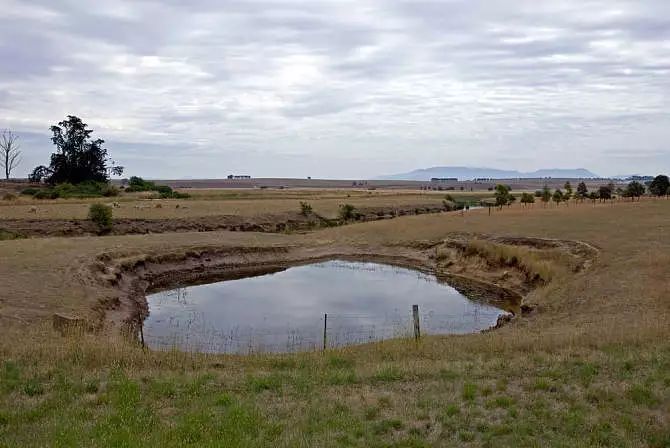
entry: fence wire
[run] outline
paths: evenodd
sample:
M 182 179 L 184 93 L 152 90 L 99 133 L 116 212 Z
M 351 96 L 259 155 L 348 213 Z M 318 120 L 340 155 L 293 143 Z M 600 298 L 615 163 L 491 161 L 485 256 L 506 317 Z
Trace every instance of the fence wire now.
M 191 311 L 186 318 L 169 318 L 166 323 L 168 334 L 154 334 L 150 328 L 144 330 L 146 344 L 153 349 L 166 350 L 175 349 L 194 352 L 217 353 L 235 353 L 239 354 L 291 352 L 319 350 L 324 348 L 324 334 L 326 348 L 334 348 L 349 345 L 373 342 L 396 338 L 405 338 L 414 337 L 414 324 L 411 309 L 406 311 L 395 310 L 384 315 L 360 314 L 327 314 L 315 319 L 313 324 L 297 326 L 273 324 L 273 315 L 264 316 L 264 324 L 262 328 L 241 325 L 223 329 L 217 328 L 215 322 L 209 322 L 204 312 Z M 480 331 L 494 326 L 501 312 L 497 310 L 485 309 L 474 304 L 468 311 L 458 314 L 449 314 L 420 310 L 419 315 L 421 334 L 460 334 Z

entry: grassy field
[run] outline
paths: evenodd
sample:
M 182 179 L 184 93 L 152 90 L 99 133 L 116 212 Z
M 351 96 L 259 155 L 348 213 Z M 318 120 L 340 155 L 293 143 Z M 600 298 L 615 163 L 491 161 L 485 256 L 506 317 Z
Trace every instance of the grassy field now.
M 327 218 L 336 218 L 340 205 L 347 203 L 357 208 L 426 205 L 440 205 L 444 199 L 446 192 L 431 192 L 387 190 L 383 191 L 351 190 L 253 190 L 187 189 L 190 199 L 170 200 L 147 199 L 151 194 L 125 194 L 114 198 L 37 200 L 23 196 L 14 200 L 0 200 L 0 219 L 86 219 L 89 205 L 93 202 L 111 203 L 116 202 L 121 206 L 114 210 L 114 218 L 147 219 L 166 219 L 226 215 L 254 216 L 264 214 L 276 214 L 300 210 L 300 201 L 311 203 L 315 212 Z M 476 202 L 483 198 L 492 196 L 489 192 L 451 192 L 452 196 L 460 200 Z
M 528 209 L 516 206 L 488 214 L 486 210 L 459 213 L 413 216 L 326 229 L 302 235 L 217 232 L 0 241 L 2 292 L 0 296 L 0 446 L 411 446 L 583 446 L 670 447 L 670 242 L 670 200 L 646 200 L 638 203 L 590 204 Z M 114 288 L 81 283 L 84 268 L 102 252 L 143 253 L 187 250 L 194 247 L 257 246 L 297 246 L 311 250 L 349 250 L 361 253 L 413 254 L 417 247 L 455 235 L 519 236 L 584 241 L 599 250 L 590 267 L 583 271 L 559 270 L 546 285 L 531 291 L 526 300 L 537 305 L 536 311 L 492 332 L 464 336 L 426 337 L 419 342 L 398 340 L 319 353 L 283 355 L 224 356 L 145 351 L 113 332 L 61 337 L 48 326 L 54 311 L 89 317 L 100 298 L 114 294 Z M 340 199 L 311 199 L 316 210 L 325 201 Z

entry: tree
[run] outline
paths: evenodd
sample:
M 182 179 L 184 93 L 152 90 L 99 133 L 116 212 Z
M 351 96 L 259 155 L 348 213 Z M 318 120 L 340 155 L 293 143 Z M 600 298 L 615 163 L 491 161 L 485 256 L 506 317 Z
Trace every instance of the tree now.
M 496 205 L 502 209 L 502 205 L 507 205 L 510 201 L 510 192 L 509 187 L 501 184 L 497 184 L 495 188 L 494 198 L 495 196 Z
M 613 191 L 612 187 L 609 184 L 605 186 L 600 186 L 598 192 L 598 197 L 599 197 L 601 201 L 612 199 L 612 195 Z
M 43 165 L 39 165 L 41 166 L 36 167 L 29 176 L 29 182 L 40 183 L 48 179 L 50 172 L 49 168 Z
M 541 195 L 541 199 L 545 206 L 546 208 L 546 204 L 550 201 L 552 196 L 549 188 L 547 184 L 545 184 L 542 190 Z
M 620 197 L 627 196 L 627 191 L 620 187 L 617 187 L 615 191 L 617 197 Z
M 570 181 L 566 181 L 564 185 L 564 189 L 566 190 L 566 194 L 569 193 L 571 197 L 573 193 L 573 189 Z
M 566 181 L 564 185 L 565 190 L 566 190 L 562 197 L 563 201 L 568 202 L 571 198 L 573 194 L 573 190 L 570 182 Z
M 535 197 L 532 193 L 523 192 L 521 195 L 520 202 L 525 205 L 534 203 L 535 201 Z
M 104 140 L 91 138 L 92 131 L 79 117 L 68 115 L 67 119 L 50 128 L 53 134 L 51 139 L 58 150 L 51 155 L 50 163 L 46 180 L 53 184 L 66 182 L 76 184 L 87 181 L 102 182 L 107 182 L 110 175 L 122 175 L 123 168 L 107 157 L 107 149 L 103 148 Z M 109 162 L 112 167 L 107 167 Z
M 578 184 L 576 197 L 581 200 L 584 200 L 589 194 L 588 189 L 585 183 L 581 182 Z
M 563 194 L 560 189 L 556 189 L 552 196 L 553 201 L 556 202 L 557 206 L 558 206 L 563 199 Z
M 652 181 L 649 185 L 649 191 L 652 195 L 659 196 L 667 195 L 670 188 L 670 179 L 665 175 L 657 175 Z
M 21 163 L 21 154 L 20 147 L 18 143 L 18 135 L 14 134 L 11 130 L 4 130 L 0 136 L 0 165 L 4 170 L 6 179 L 9 179 L 11 172 Z
M 639 181 L 633 181 L 628 184 L 624 193 L 625 196 L 630 197 L 634 200 L 637 198 L 639 199 L 645 192 L 645 188 Z

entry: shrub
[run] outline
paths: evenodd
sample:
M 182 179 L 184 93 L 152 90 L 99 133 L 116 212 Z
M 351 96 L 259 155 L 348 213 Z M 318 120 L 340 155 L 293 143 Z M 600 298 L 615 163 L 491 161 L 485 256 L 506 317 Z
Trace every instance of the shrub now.
M 75 198 L 89 198 L 105 196 L 116 196 L 119 192 L 118 188 L 105 182 L 86 181 L 79 184 L 63 183 L 51 187 L 43 188 L 27 188 L 21 191 L 21 194 L 30 195 L 37 199 Z
M 89 211 L 89 219 L 93 221 L 98 227 L 101 233 L 110 231 L 112 227 L 112 208 L 104 204 L 99 203 L 95 203 L 90 206 Z
M 17 199 L 17 195 L 11 193 L 7 193 L 3 195 L 2 199 L 6 201 L 13 201 Z
M 125 190 L 131 192 L 152 191 L 156 191 L 156 185 L 152 182 L 146 181 L 140 177 L 132 176 L 129 180 L 129 185 Z
M 47 190 L 52 192 L 58 197 L 70 197 L 74 195 L 78 192 L 78 188 L 73 185 L 69 183 L 63 183 L 55 186 L 53 189 Z M 88 186 L 83 188 L 89 187 Z
M 20 193 L 22 195 L 28 195 L 32 196 L 36 194 L 39 191 L 41 191 L 37 188 L 31 187 L 23 189 Z
M 190 198 L 190 195 L 185 193 L 181 193 L 176 191 L 170 190 L 169 192 L 165 191 L 160 193 L 159 196 L 160 199 L 183 199 Z
M 190 195 L 175 191 L 170 187 L 166 185 L 157 185 L 153 182 L 145 180 L 136 176 L 134 176 L 129 179 L 129 186 L 124 190 L 127 192 L 138 192 L 153 191 L 157 192 L 160 199 L 185 199 L 190 197 Z
M 312 207 L 309 203 L 301 201 L 300 203 L 301 213 L 302 215 L 307 216 L 311 214 L 313 210 L 312 211 Z
M 167 195 L 173 193 L 173 192 L 172 188 L 166 185 L 161 185 L 159 186 L 155 186 L 155 191 L 162 195 Z
M 119 194 L 119 189 L 115 186 L 111 184 L 107 184 L 101 188 L 101 194 L 106 197 L 111 197 L 118 196 Z
M 456 209 L 456 203 L 452 201 L 444 200 L 442 202 L 443 208 L 447 211 L 451 211 Z
M 32 196 L 36 199 L 56 199 L 59 197 L 59 193 L 57 191 L 48 189 L 46 190 L 39 190 Z
M 340 205 L 339 212 L 339 216 L 341 220 L 347 221 L 353 219 L 355 216 L 355 208 L 353 205 L 349 204 L 342 204 L 344 205 Z
M 24 238 L 25 236 L 19 233 L 14 232 L 2 229 L 0 229 L 0 241 L 17 239 Z

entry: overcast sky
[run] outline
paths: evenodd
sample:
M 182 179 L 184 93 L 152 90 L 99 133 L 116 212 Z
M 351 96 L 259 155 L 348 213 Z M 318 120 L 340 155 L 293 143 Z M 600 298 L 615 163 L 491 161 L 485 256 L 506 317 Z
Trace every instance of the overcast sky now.
M 95 0 L 0 0 L 0 128 L 13 128 L 22 138 L 25 161 L 18 174 L 24 175 L 37 164 L 46 163 L 52 150 L 48 128 L 68 114 L 78 115 L 105 141 L 112 157 L 127 168 L 126 174 L 154 178 L 223 177 L 229 173 L 267 176 L 364 178 L 438 165 L 462 165 L 527 170 L 558 167 L 584 167 L 603 175 L 670 172 L 670 0 L 561 0 L 477 0 L 421 2 L 374 1 L 334 2 L 300 1 L 239 2 L 216 0 Z

